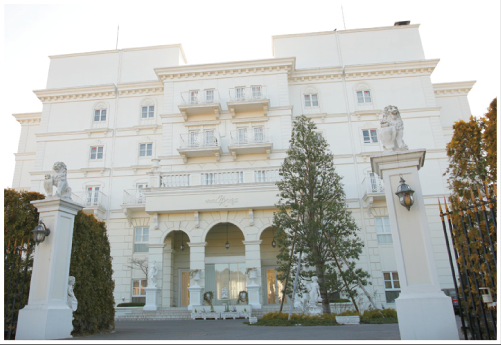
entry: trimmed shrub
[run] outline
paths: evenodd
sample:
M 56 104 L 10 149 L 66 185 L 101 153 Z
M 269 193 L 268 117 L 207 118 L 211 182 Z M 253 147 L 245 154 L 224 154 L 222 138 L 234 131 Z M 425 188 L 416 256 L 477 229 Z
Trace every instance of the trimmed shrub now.
M 112 278 L 112 267 L 110 253 L 110 246 L 104 222 L 100 222 L 92 215 L 88 215 L 80 211 L 75 218 L 75 223 L 73 235 L 70 275 L 75 277 L 74 293 L 78 300 L 78 308 L 74 315 L 73 325 L 74 329 L 73 334 L 85 334 L 114 329 L 114 299 L 113 295 L 114 285 Z
M 313 316 L 301 314 L 291 314 L 291 318 L 292 319 L 288 320 L 288 313 L 282 313 L 276 312 L 271 312 L 264 314 L 262 318 L 258 320 L 258 322 L 254 325 L 271 326 L 293 326 L 297 324 L 301 324 L 303 326 L 337 325 L 335 318 L 335 314 L 323 314 L 319 316 Z
M 330 300 L 330 303 L 341 303 L 352 302 L 348 299 L 342 298 L 338 299 L 334 299 Z
M 395 309 L 390 308 L 382 310 L 382 313 L 384 317 L 393 318 L 397 318 L 397 313 Z
M 393 323 L 398 323 L 397 312 L 391 308 L 382 310 L 380 309 L 369 310 L 365 310 L 363 314 L 360 319 L 360 323 L 380 324 Z
M 360 313 L 352 310 L 346 309 L 348 310 L 346 310 L 339 314 L 336 315 L 340 316 L 360 316 Z

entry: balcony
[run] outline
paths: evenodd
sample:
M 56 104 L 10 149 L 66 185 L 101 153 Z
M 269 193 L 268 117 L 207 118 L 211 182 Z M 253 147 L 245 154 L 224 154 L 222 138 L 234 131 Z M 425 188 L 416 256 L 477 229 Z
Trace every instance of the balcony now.
M 194 115 L 199 115 L 214 114 L 216 119 L 218 119 L 221 109 L 219 98 L 219 94 L 217 90 L 199 90 L 195 91 L 181 92 L 181 103 L 178 107 L 182 114 L 185 121 L 187 121 L 188 117 Z
M 76 202 L 80 204 L 84 205 L 83 212 L 87 214 L 93 214 L 99 219 L 103 219 L 106 212 L 107 196 L 100 191 L 93 190 L 91 191 L 85 191 L 72 193 L 72 199 Z
M 243 112 L 251 112 L 262 111 L 264 116 L 267 116 L 267 113 L 269 106 L 270 101 L 267 97 L 267 88 L 264 86 L 254 86 L 250 87 L 240 87 L 229 89 L 229 100 L 227 104 L 233 118 L 237 114 Z
M 379 176 L 375 174 L 371 173 L 371 176 L 367 176 L 362 183 L 364 187 L 364 193 L 363 200 L 371 204 L 375 201 L 381 200 L 385 200 L 385 192 L 383 180 Z
M 258 127 L 256 128 L 241 128 L 230 132 L 230 144 L 228 148 L 232 155 L 234 160 L 236 160 L 237 155 L 246 154 L 253 154 L 266 153 L 268 158 L 270 158 L 271 149 L 273 145 L 271 141 L 267 130 Z
M 145 204 L 146 200 L 146 199 L 141 189 L 132 189 L 130 190 L 124 190 L 123 197 L 123 205 L 138 205 Z
M 181 147 L 177 149 L 183 158 L 183 160 L 186 164 L 187 158 L 200 157 L 204 157 L 215 156 L 217 161 L 219 161 L 221 153 L 220 139 L 216 131 L 210 130 L 212 131 L 196 132 L 192 132 L 180 135 L 181 139 Z

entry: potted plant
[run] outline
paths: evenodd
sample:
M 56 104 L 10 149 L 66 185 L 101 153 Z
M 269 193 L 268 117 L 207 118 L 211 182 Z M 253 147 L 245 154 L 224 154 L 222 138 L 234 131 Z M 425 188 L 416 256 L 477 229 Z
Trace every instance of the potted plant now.
M 200 312 L 196 309 L 195 308 L 191 314 L 191 318 L 194 320 L 198 318 L 203 318 L 203 316 L 201 312 Z
M 250 311 L 249 313 L 245 307 L 242 313 L 241 311 L 239 314 L 239 317 L 242 317 L 246 319 L 249 319 L 250 315 Z
M 251 284 L 253 285 L 257 284 L 255 283 L 255 279 L 257 278 L 257 268 L 253 267 L 251 268 L 247 268 L 245 274 L 246 272 L 246 276 L 247 274 L 250 280 L 251 278 Z
M 220 317 L 220 313 L 216 312 L 215 311 L 212 303 L 213 297 L 213 293 L 212 291 L 208 291 L 204 293 L 203 298 L 204 302 L 205 302 L 210 305 L 211 308 L 210 312 L 205 312 L 205 308 L 202 316 L 205 321 L 206 319 L 207 318 L 213 318 L 217 319 Z
M 194 270 L 190 270 L 190 278 L 193 278 L 194 282 L 195 280 L 195 285 L 198 285 L 198 281 L 200 280 L 200 275 L 201 269 L 192 269 Z
M 237 311 L 235 306 L 234 305 L 231 311 L 228 310 L 220 314 L 223 319 L 229 318 L 231 318 L 235 319 L 239 317 L 239 313 Z

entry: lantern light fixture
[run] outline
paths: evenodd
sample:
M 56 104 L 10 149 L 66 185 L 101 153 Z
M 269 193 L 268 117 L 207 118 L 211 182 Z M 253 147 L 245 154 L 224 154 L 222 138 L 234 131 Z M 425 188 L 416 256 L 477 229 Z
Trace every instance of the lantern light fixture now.
M 271 243 L 272 247 L 275 248 L 276 246 L 276 242 L 274 238 L 273 239 Z
M 228 223 L 226 223 L 227 236 L 227 240 L 225 246 L 226 249 L 229 249 L 230 245 L 228 241 Z
M 400 184 L 397 189 L 397 192 L 395 193 L 399 198 L 400 204 L 405 207 L 409 211 L 414 202 L 414 196 L 413 198 L 414 191 L 410 186 L 406 184 L 404 179 L 402 175 L 400 173 Z
M 185 249 L 183 241 L 184 239 L 184 234 L 182 231 L 182 237 L 181 246 L 180 247 L 181 251 L 184 251 L 184 247 Z
M 46 227 L 44 223 L 43 222 L 42 217 L 39 217 L 39 222 L 38 224 L 32 232 L 33 232 L 33 236 L 35 244 L 38 245 L 44 241 L 46 236 L 50 236 L 50 229 Z

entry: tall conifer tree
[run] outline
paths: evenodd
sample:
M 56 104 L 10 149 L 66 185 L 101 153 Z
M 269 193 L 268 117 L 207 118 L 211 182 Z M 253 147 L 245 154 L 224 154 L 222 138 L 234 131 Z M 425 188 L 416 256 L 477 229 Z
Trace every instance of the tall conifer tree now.
M 277 240 L 280 248 L 279 261 L 279 279 L 283 280 L 287 277 L 286 291 L 290 295 L 298 261 L 296 253 L 302 252 L 301 277 L 307 281 L 313 276 L 318 276 L 323 313 L 330 313 L 329 293 L 337 291 L 346 293 L 355 303 L 354 297 L 358 294 L 357 288 L 358 284 L 367 284 L 368 273 L 355 267 L 363 246 L 362 242 L 357 235 L 358 229 L 349 211 L 345 208 L 345 195 L 341 181 L 341 176 L 336 173 L 332 154 L 325 139 L 317 133 L 315 124 L 305 116 L 301 116 L 294 123 L 288 154 L 280 169 L 281 181 L 277 182 L 280 198 L 277 207 L 279 211 L 274 214 L 274 226 L 278 229 Z M 307 291 L 306 286 L 299 281 L 299 290 L 303 293 Z

